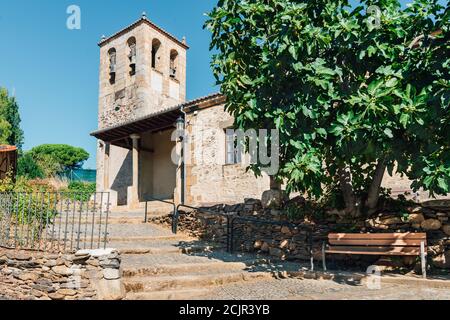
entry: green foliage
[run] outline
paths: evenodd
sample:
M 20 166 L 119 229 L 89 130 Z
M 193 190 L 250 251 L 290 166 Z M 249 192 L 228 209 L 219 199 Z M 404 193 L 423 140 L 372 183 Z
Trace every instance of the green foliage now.
M 62 160 L 50 152 L 46 153 L 47 149 L 41 149 L 41 147 L 37 147 L 29 151 L 24 153 L 19 157 L 18 162 L 18 176 L 22 176 L 29 179 L 46 178 L 50 178 L 54 177 L 59 173 L 61 173 L 64 169 L 64 165 L 60 162 L 68 160 Z
M 89 158 L 89 153 L 83 149 L 63 144 L 44 144 L 34 148 L 30 151 L 33 158 L 39 161 L 40 159 L 45 161 L 46 157 L 52 157 L 54 163 L 59 165 L 61 168 L 59 171 L 67 169 L 72 169 L 81 167 L 85 161 Z
M 17 173 L 18 177 L 23 177 L 29 179 L 45 178 L 44 177 L 44 173 L 42 169 L 32 156 L 31 153 L 27 152 L 18 158 Z
M 30 225 L 35 228 L 36 235 L 41 227 L 51 222 L 53 217 L 57 214 L 55 189 L 44 180 L 30 180 L 25 177 L 18 177 L 15 182 L 7 174 L 7 178 L 0 181 L 0 196 L 5 206 L 11 206 L 11 211 L 16 213 L 15 218 L 17 223 Z
M 44 177 L 49 178 L 54 177 L 59 173 L 63 171 L 62 166 L 52 155 L 48 154 L 37 154 L 35 160 L 37 165 L 38 165 L 42 172 Z
M 24 134 L 20 126 L 21 120 L 19 112 L 19 107 L 15 98 L 16 97 L 10 97 L 7 90 L 4 88 L 0 88 L 0 131 L 1 143 L 16 146 L 20 150 L 22 147 L 24 138 Z
M 0 144 L 4 144 L 4 145 L 8 144 L 8 139 L 11 135 L 11 126 L 9 123 L 9 122 L 2 118 L 0 118 Z
M 51 223 L 53 218 L 57 213 L 57 206 L 55 202 L 55 194 L 47 193 L 31 193 L 27 194 L 23 193 L 16 193 L 11 195 L 14 197 L 12 203 L 14 207 L 13 212 L 17 213 L 16 220 L 21 224 L 31 224 L 35 223 L 37 227 L 40 226 L 41 228 Z
M 337 186 L 343 191 L 339 173 L 342 168 L 350 168 L 352 192 L 360 198 L 364 197 L 373 183 L 378 163 L 385 164 L 389 173 L 393 174 L 394 164 L 398 164 L 397 171 L 412 180 L 414 189 L 424 188 L 434 194 L 446 194 L 450 189 L 450 63 L 449 5 L 445 9 L 435 0 L 416 0 L 404 10 L 397 0 L 373 1 L 359 1 L 357 6 L 350 6 L 349 1 L 322 0 L 318 1 L 269 0 L 220 0 L 209 16 L 205 26 L 212 32 L 211 49 L 217 52 L 213 57 L 212 66 L 215 76 L 223 94 L 227 96 L 226 110 L 236 117 L 235 127 L 246 130 L 256 128 L 275 128 L 280 130 L 280 170 L 276 178 L 287 183 L 288 191 L 306 192 L 313 197 L 322 197 L 325 191 Z M 370 5 L 377 5 L 381 11 L 379 27 L 367 22 L 374 18 L 366 12 Z M 257 173 L 261 166 L 256 165 L 251 168 Z
M 0 180 L 0 194 L 4 193 L 8 193 L 14 191 L 15 185 L 14 180 L 12 176 L 12 172 L 10 171 L 8 172 L 7 172 L 4 179 Z
M 91 183 L 75 181 L 69 184 L 67 191 L 68 193 L 74 195 L 72 196 L 74 200 L 83 201 L 88 201 L 92 195 L 96 192 L 96 183 Z

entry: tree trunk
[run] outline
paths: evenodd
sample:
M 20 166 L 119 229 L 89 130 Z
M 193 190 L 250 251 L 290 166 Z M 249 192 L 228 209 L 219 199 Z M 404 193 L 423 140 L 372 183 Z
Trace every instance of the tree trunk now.
M 352 182 L 352 177 L 349 165 L 344 166 L 340 166 L 338 170 L 339 179 L 340 183 L 340 187 L 344 200 L 346 208 L 346 213 L 353 217 L 356 217 L 360 215 L 360 209 L 359 204 L 354 193 Z
M 282 185 L 278 181 L 277 182 L 273 176 L 270 176 L 270 190 L 280 190 L 282 189 Z
M 386 166 L 385 161 L 384 159 L 379 159 L 373 179 L 368 192 L 368 197 L 366 202 L 366 206 L 368 210 L 368 214 L 373 214 L 377 209 L 380 193 L 381 184 L 386 170 Z

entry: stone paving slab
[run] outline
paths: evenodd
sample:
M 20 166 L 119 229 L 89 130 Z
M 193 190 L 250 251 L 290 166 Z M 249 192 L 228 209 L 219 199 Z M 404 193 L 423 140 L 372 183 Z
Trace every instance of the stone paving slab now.
M 203 263 L 220 263 L 223 261 L 216 259 L 211 259 L 207 257 L 201 257 L 182 254 L 173 253 L 171 254 L 135 255 L 122 255 L 122 262 L 123 268 L 136 267 L 134 268 L 145 267 L 154 267 L 160 265 L 190 264 Z
M 171 236 L 174 234 L 169 230 L 168 230 L 155 226 L 151 224 L 109 224 L 108 227 L 109 237 L 115 238 L 122 237 L 127 237 L 131 238 L 136 237 L 148 237 L 167 236 Z
M 383 284 L 380 290 L 370 290 L 366 286 L 358 285 L 351 285 L 328 280 L 288 279 L 278 280 L 274 279 L 249 283 L 233 284 L 220 287 L 210 292 L 207 299 L 214 300 L 230 299 L 231 300 L 395 300 L 399 299 L 404 300 L 450 300 L 450 290 L 446 289 L 428 288 L 419 288 L 412 286 L 401 286 L 394 284 Z

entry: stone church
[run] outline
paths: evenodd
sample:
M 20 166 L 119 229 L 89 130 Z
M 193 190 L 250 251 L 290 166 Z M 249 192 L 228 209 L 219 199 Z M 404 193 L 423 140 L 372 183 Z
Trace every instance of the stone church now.
M 235 137 L 226 132 L 234 123 L 232 116 L 224 111 L 225 97 L 219 94 L 213 94 L 186 102 L 186 59 L 188 47 L 185 39 L 180 40 L 150 21 L 144 14 L 139 20 L 108 38 L 103 37 L 99 44 L 100 50 L 99 99 L 98 114 L 98 130 L 90 134 L 98 139 L 97 162 L 97 190 L 110 192 L 112 207 L 125 206 L 138 209 L 146 201 L 157 199 L 173 200 L 178 203 L 207 206 L 222 203 L 230 204 L 241 202 L 246 198 L 260 198 L 264 191 L 270 189 L 270 180 L 267 175 L 257 178 L 243 165 L 247 156 L 235 151 Z M 410 183 L 406 178 L 386 175 L 383 185 L 392 189 L 393 194 L 409 192 Z M 173 155 L 185 152 L 183 161 Z M 183 137 L 173 133 L 184 131 Z
M 269 189 L 270 180 L 267 175 L 257 178 L 241 164 L 242 155 L 235 152 L 233 136 L 227 135 L 226 129 L 233 125 L 233 118 L 224 111 L 225 98 L 219 94 L 213 94 L 186 102 L 186 59 L 188 47 L 185 39 L 180 40 L 153 23 L 144 15 L 139 20 L 100 42 L 100 57 L 98 130 L 91 134 L 98 139 L 97 164 L 97 190 L 110 192 L 112 206 L 140 207 L 145 200 L 166 199 L 193 205 L 207 205 L 219 203 L 237 203 L 248 197 L 260 198 L 263 191 Z M 180 152 L 182 143 L 191 145 L 186 150 L 191 161 L 182 161 L 172 154 Z M 185 138 L 175 137 L 180 125 L 184 128 Z M 201 158 L 197 154 L 201 148 Z

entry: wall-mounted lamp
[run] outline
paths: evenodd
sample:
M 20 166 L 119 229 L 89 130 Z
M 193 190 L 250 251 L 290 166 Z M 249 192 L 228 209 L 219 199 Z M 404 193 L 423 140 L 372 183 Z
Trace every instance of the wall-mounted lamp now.
M 180 142 L 181 141 L 183 141 L 184 137 L 185 125 L 185 121 L 183 117 L 181 115 L 176 121 L 176 129 L 178 133 Z

